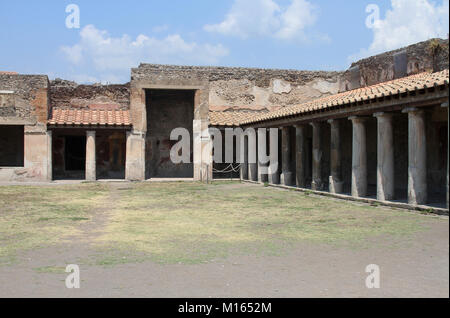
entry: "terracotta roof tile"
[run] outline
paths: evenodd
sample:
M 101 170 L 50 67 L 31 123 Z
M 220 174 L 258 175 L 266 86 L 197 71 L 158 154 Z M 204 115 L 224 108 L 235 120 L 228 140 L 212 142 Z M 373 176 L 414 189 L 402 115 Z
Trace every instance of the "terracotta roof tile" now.
M 48 124 L 53 125 L 66 125 L 89 126 L 122 126 L 127 127 L 131 126 L 129 110 L 114 110 L 110 111 L 100 110 L 87 110 L 67 109 L 53 108 L 52 111 L 51 117 L 48 121 Z
M 426 72 L 366 87 L 360 88 L 329 96 L 313 100 L 306 103 L 281 108 L 275 111 L 264 113 L 250 113 L 246 117 L 237 116 L 234 118 L 227 117 L 227 122 L 232 122 L 236 125 L 248 124 L 295 115 L 297 115 L 319 109 L 325 109 L 333 106 L 349 104 L 355 102 L 371 100 L 382 97 L 400 94 L 410 91 L 444 85 L 449 83 L 449 69 L 440 72 L 432 73 Z M 219 114 L 214 114 L 214 118 L 220 118 Z
M 210 126 L 239 126 L 240 122 L 253 117 L 257 115 L 262 113 L 260 112 L 254 112 L 234 111 L 210 111 L 209 114 Z
M 0 71 L 0 75 L 18 75 L 18 74 L 17 72 L 7 71 Z

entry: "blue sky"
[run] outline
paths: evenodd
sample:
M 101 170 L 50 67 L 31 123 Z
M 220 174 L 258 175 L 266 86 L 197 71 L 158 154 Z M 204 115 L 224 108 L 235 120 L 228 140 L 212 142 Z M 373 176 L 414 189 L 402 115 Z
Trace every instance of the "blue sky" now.
M 354 60 L 437 36 L 448 38 L 448 0 L 227 0 L 170 0 L 166 1 L 138 0 L 116 1 L 55 0 L 37 1 L 0 1 L 0 70 L 32 74 L 48 74 L 50 78 L 59 77 L 84 82 L 125 82 L 129 80 L 131 67 L 136 67 L 140 62 L 170 64 L 210 65 L 317 70 L 344 70 Z M 80 10 L 80 29 L 66 27 L 66 6 L 70 4 L 76 4 Z M 366 18 L 376 11 L 365 12 L 369 4 L 376 4 L 379 15 L 370 28 L 366 25 Z

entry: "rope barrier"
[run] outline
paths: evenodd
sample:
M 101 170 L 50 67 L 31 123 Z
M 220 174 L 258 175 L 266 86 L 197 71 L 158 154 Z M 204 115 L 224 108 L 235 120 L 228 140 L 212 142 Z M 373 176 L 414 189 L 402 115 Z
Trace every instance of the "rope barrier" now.
M 238 164 L 235 168 L 232 163 L 225 168 L 226 169 L 220 170 L 213 168 L 213 172 L 218 173 L 223 173 L 238 172 L 241 166 L 241 164 Z

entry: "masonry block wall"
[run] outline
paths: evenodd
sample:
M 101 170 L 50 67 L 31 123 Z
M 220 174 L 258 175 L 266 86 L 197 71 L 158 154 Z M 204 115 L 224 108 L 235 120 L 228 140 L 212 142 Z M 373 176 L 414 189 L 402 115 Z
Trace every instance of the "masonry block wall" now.
M 46 123 L 50 107 L 49 90 L 49 82 L 47 76 L 38 75 L 0 74 L 0 97 L 2 101 L 0 115 L 0 125 L 13 126 L 19 126 L 23 127 L 23 133 L 24 155 L 23 166 L 7 167 L 0 167 L 0 180 L 5 181 L 25 180 L 36 181 L 44 181 L 51 180 L 51 133 L 47 131 Z M 0 153 L 4 152 L 0 148 Z
M 63 109 L 82 109 L 105 110 L 125 110 L 129 109 L 130 99 L 130 92 L 129 83 L 124 84 L 104 85 L 99 84 L 87 85 L 80 85 L 74 82 L 60 79 L 57 79 L 50 82 L 50 91 L 52 106 Z
M 449 40 L 437 39 L 430 40 L 421 42 L 399 49 L 362 59 L 356 62 L 352 63 L 351 67 L 343 75 L 341 81 L 340 91 L 344 91 L 376 84 L 387 81 L 406 76 L 428 71 L 435 72 L 441 71 L 449 68 Z
M 209 111 L 231 111 L 266 112 L 316 98 L 337 93 L 340 85 L 339 79 L 342 73 L 338 72 L 323 72 L 259 69 L 215 67 L 201 67 L 142 64 L 137 68 L 132 69 L 131 84 L 130 110 L 134 126 L 134 137 L 130 136 L 130 143 L 140 143 L 140 146 L 133 146 L 133 149 L 149 146 L 150 135 L 148 131 L 147 113 L 149 106 L 145 91 L 162 89 L 195 91 L 193 119 L 199 122 L 193 126 L 193 134 L 201 137 L 193 144 L 194 154 L 194 179 L 199 180 L 212 177 L 212 167 L 211 156 L 206 154 L 211 141 L 207 131 L 209 124 Z M 128 172 L 128 179 L 141 179 L 148 174 L 143 167 L 145 160 L 142 156 L 149 150 L 128 155 L 130 162 Z M 146 137 L 138 137 L 143 133 Z

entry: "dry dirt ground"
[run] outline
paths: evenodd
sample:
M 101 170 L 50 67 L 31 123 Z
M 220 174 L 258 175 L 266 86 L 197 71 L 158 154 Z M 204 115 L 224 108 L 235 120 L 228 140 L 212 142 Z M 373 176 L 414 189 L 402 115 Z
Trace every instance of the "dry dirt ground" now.
M 213 185 L 190 183 L 151 184 L 137 183 L 82 184 L 30 187 L 0 187 L 0 297 L 449 297 L 449 218 L 361 204 L 256 185 L 224 182 Z M 79 264 L 81 283 L 80 289 L 66 289 L 64 268 L 69 264 Z M 367 264 L 377 264 L 380 269 L 380 289 L 368 289 L 365 284 Z

